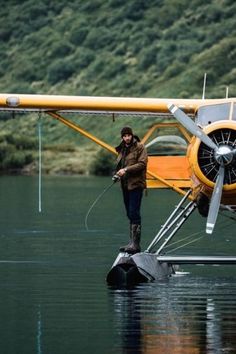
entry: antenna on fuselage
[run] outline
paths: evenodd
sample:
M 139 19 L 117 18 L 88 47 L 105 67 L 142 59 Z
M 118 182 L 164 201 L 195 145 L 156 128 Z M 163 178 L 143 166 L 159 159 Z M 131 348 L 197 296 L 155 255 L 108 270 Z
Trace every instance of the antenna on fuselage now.
M 205 97 L 206 83 L 207 73 L 204 74 L 203 89 L 202 98 L 204 101 Z

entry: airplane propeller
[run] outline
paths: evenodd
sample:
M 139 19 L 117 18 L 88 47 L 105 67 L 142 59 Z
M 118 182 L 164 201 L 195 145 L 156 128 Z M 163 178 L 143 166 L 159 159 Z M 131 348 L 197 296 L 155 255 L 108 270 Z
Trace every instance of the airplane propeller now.
M 178 121 L 191 133 L 196 136 L 206 145 L 210 148 L 216 150 L 218 149 L 218 146 L 201 130 L 185 113 L 179 108 L 175 105 L 170 103 L 169 105 L 168 103 L 168 108 Z
M 210 148 L 214 150 L 214 154 L 215 158 L 219 165 L 219 169 L 212 195 L 207 220 L 206 229 L 206 233 L 212 234 L 216 221 L 218 215 L 224 182 L 225 170 L 225 165 L 231 162 L 235 153 L 235 149 L 233 150 L 226 146 L 218 146 L 211 140 L 209 136 L 202 131 L 183 111 L 174 104 L 168 104 L 168 108 L 178 121 L 191 133 L 196 136 L 206 145 Z
M 213 192 L 210 204 L 207 220 L 206 229 L 206 233 L 211 234 L 212 234 L 216 221 L 220 205 L 221 198 L 223 186 L 224 178 L 224 166 L 220 166 L 218 174 Z

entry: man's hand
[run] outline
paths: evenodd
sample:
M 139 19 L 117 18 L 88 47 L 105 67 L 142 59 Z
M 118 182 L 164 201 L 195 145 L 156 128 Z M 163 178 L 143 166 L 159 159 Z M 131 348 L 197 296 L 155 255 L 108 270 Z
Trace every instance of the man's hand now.
M 127 170 L 125 169 L 127 168 L 123 168 L 119 170 L 119 172 L 118 170 L 116 174 L 120 177 L 124 176 Z

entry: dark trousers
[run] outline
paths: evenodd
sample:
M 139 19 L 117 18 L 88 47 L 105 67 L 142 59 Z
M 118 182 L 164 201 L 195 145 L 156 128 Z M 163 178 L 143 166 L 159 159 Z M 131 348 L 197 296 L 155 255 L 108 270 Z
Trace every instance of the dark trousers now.
M 141 214 L 140 216 L 141 203 L 143 194 L 143 190 L 142 188 L 138 188 L 131 190 L 126 189 L 128 188 L 122 188 L 124 204 L 125 204 L 126 212 L 127 216 L 130 221 L 130 224 L 137 224 L 141 225 Z

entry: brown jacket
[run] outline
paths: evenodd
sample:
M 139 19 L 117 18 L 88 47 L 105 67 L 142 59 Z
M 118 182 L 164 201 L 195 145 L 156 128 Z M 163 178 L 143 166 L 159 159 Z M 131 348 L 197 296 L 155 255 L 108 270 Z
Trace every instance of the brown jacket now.
M 127 150 L 123 141 L 121 143 L 116 149 L 118 153 L 117 162 L 117 171 L 121 168 L 126 168 L 127 170 L 126 174 L 121 179 L 122 187 L 127 187 L 129 191 L 136 188 L 140 188 L 145 189 L 146 187 L 146 172 L 147 162 L 148 158 L 146 149 L 142 143 L 138 142 L 136 138 L 134 138 L 133 142 Z

